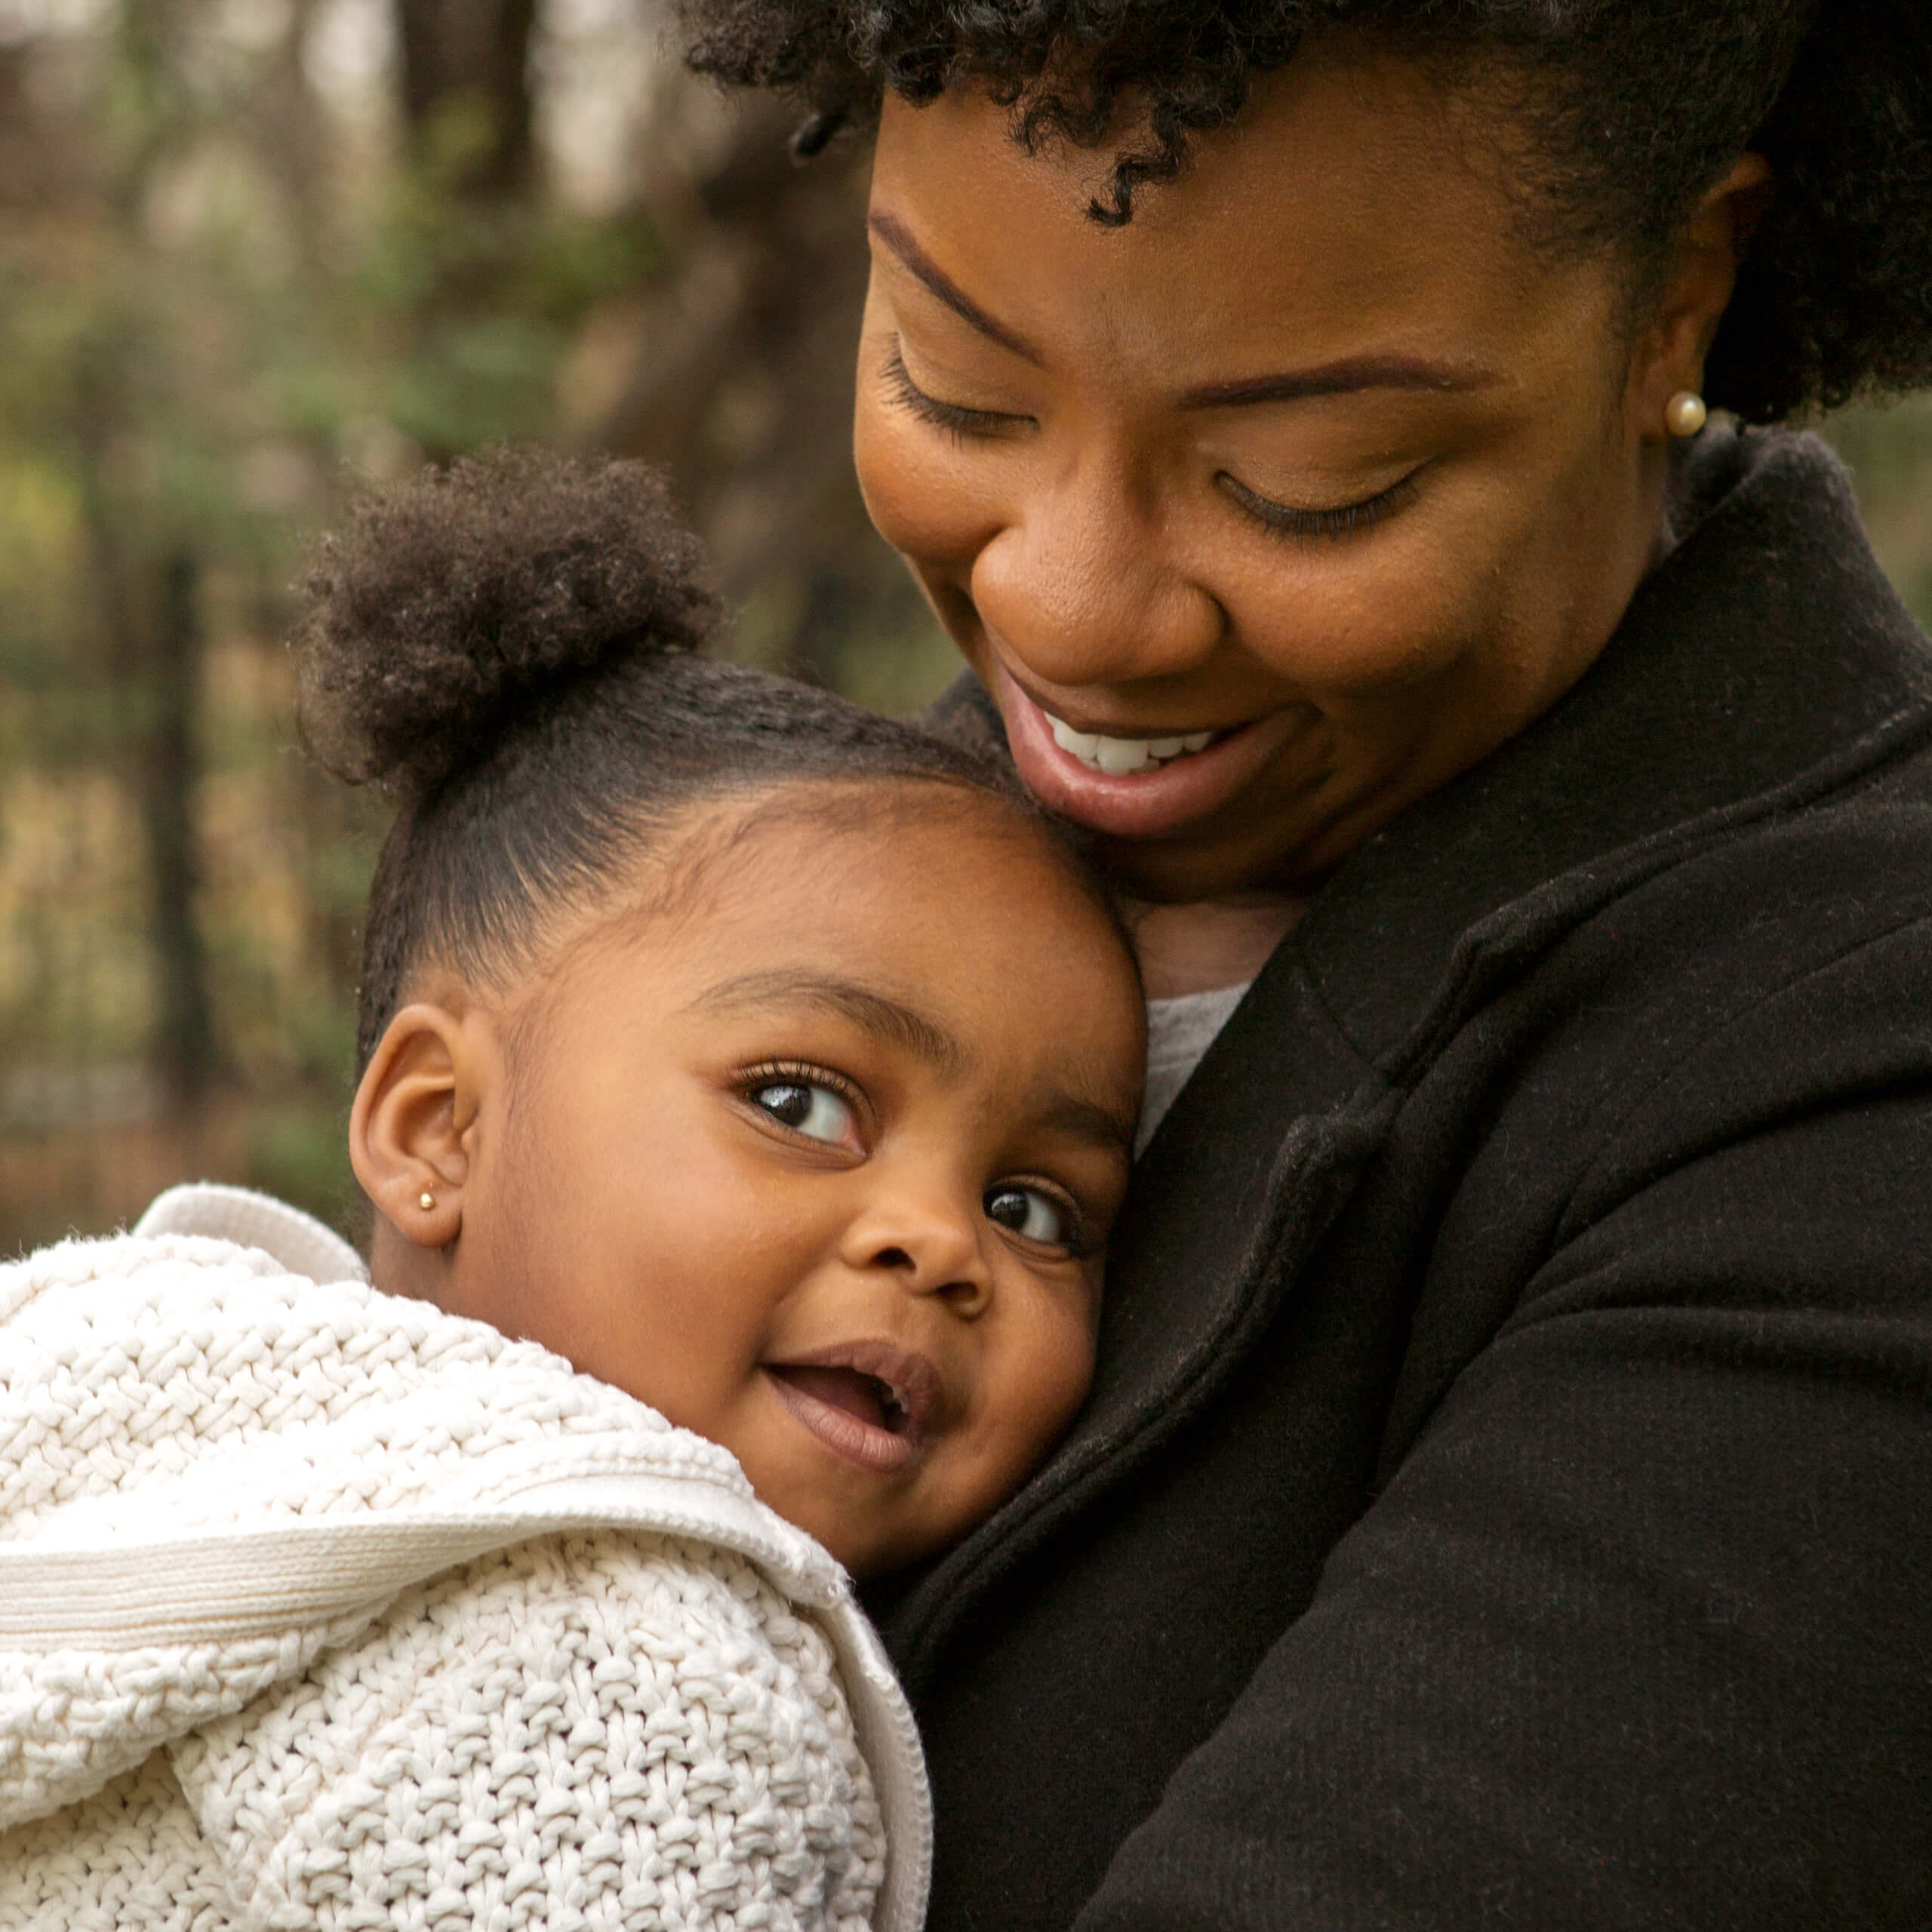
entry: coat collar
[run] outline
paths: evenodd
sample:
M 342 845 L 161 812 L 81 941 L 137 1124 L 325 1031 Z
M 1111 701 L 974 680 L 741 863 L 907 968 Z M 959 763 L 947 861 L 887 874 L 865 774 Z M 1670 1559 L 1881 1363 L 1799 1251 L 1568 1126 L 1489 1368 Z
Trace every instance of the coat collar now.
M 1932 720 L 1932 654 L 1870 555 L 1842 466 L 1814 437 L 1710 432 L 1684 464 L 1673 508 L 1681 540 L 1644 583 L 1610 645 L 1582 681 L 1524 733 L 1369 840 L 1321 890 L 1198 1068 L 1146 1151 L 1112 1249 L 1095 1388 L 1078 1424 L 1029 1488 L 937 1565 L 878 1594 L 886 1632 L 914 1695 L 973 1601 L 1095 1494 L 1119 1481 L 1200 1406 L 1271 1316 L 1297 1266 L 1338 1211 L 1383 1128 L 1484 919 L 1538 893 L 1559 920 L 1591 897 L 1592 875 L 1734 814 L 1838 783 Z M 986 716 L 984 694 L 955 687 L 938 715 L 952 730 Z
M 1849 753 L 1867 736 L 1922 712 L 1932 698 L 1932 653 L 1872 556 L 1842 465 L 1811 435 L 1708 432 L 1684 466 L 1674 520 L 1687 533 L 1641 586 L 1610 645 L 1571 691 L 1515 739 L 1369 841 L 1315 898 L 1295 941 L 1347 1032 L 1373 1057 L 1389 1051 L 1426 1006 L 1463 933 L 1500 906 L 1590 861 L 1797 782 Z

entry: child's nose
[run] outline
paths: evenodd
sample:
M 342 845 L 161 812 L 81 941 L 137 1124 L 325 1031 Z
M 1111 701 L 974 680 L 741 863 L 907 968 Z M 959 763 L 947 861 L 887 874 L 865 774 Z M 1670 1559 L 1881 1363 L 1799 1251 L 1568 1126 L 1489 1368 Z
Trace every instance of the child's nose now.
M 905 1199 L 877 1205 L 856 1220 L 848 1232 L 843 1259 L 858 1269 L 888 1269 L 912 1293 L 937 1296 L 955 1312 L 965 1317 L 977 1315 L 990 1303 L 992 1274 L 981 1238 L 980 1216 L 958 1203 Z

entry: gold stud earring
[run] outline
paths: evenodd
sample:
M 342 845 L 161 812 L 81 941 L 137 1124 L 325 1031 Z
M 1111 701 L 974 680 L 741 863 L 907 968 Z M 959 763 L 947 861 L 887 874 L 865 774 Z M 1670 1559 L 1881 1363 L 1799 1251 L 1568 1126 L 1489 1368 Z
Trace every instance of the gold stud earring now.
M 1709 411 L 1701 395 L 1685 389 L 1673 394 L 1666 407 L 1665 417 L 1666 428 L 1672 435 L 1687 438 L 1695 435 L 1706 426 Z
M 419 1195 L 418 1204 L 420 1208 L 426 1212 L 433 1210 L 436 1203 L 433 1193 L 426 1190 Z

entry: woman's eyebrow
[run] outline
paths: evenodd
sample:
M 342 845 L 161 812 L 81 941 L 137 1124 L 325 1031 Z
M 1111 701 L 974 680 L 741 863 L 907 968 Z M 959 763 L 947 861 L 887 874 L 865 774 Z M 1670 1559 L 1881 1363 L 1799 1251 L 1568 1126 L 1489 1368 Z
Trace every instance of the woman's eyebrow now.
M 1043 367 L 1044 358 L 1025 339 L 993 318 L 971 299 L 927 254 L 898 218 L 882 211 L 872 211 L 868 225 L 908 270 L 939 300 L 990 340 L 1034 365 Z
M 875 1038 L 903 1048 L 946 1075 L 957 1075 L 968 1066 L 971 1057 L 956 1035 L 940 1022 L 891 996 L 842 977 L 799 969 L 774 969 L 740 975 L 710 986 L 691 1003 L 693 1009 L 715 1011 L 763 1006 L 812 1006 L 844 1018 Z
M 1422 358 L 1392 355 L 1348 358 L 1304 370 L 1195 386 L 1181 393 L 1178 403 L 1183 409 L 1199 410 L 1240 407 L 1386 388 L 1441 393 L 1460 392 L 1487 387 L 1499 379 L 1495 372 L 1484 368 L 1434 364 Z

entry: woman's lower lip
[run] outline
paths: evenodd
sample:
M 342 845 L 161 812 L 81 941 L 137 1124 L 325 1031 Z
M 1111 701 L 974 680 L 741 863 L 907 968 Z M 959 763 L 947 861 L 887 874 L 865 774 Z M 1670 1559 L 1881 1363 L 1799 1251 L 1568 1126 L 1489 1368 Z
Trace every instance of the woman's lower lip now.
M 855 1466 L 873 1473 L 892 1474 L 906 1468 L 918 1454 L 919 1445 L 912 1437 L 876 1427 L 790 1383 L 780 1376 L 768 1375 L 766 1379 L 795 1417 L 831 1450 Z
M 1146 772 L 1117 777 L 1096 771 L 1055 743 L 1048 715 L 995 663 L 994 697 L 1005 722 L 1011 752 L 1023 781 L 1042 804 L 1096 832 L 1128 838 L 1152 838 L 1172 832 L 1212 814 L 1244 789 L 1275 756 L 1279 734 L 1264 730 L 1265 720 L 1229 731 L 1204 749 Z

